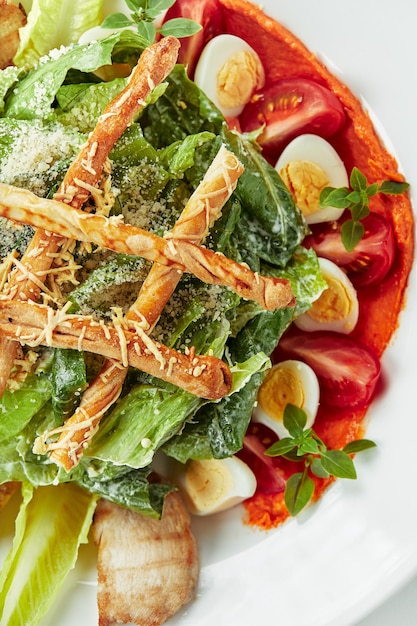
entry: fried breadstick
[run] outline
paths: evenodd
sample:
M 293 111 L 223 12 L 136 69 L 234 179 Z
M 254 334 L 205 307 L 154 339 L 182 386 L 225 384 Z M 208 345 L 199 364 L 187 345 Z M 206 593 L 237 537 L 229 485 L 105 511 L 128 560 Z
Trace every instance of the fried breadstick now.
M 190 198 L 171 232 L 172 237 L 181 235 L 196 243 L 204 240 L 212 223 L 219 218 L 223 206 L 232 193 L 243 168 L 235 155 L 222 146 L 199 185 Z M 96 429 L 103 414 L 119 397 L 128 369 L 121 364 L 107 359 L 102 369 L 83 396 L 80 404 L 73 415 L 66 422 L 66 427 L 70 428 L 85 421 L 87 415 L 93 426 L 93 431 L 89 428 L 71 429 L 72 436 L 69 440 L 65 431 L 57 441 L 63 445 L 54 444 L 50 459 L 63 466 L 68 471 L 74 466 L 91 439 L 91 435 Z M 143 284 L 137 299 L 126 315 L 126 322 L 136 321 L 144 325 L 145 332 L 149 333 L 175 289 L 181 277 L 181 271 L 158 264 L 154 264 Z
M 110 151 L 117 140 L 139 112 L 155 85 L 164 80 L 174 67 L 178 55 L 179 43 L 175 37 L 165 37 L 159 42 L 145 49 L 132 73 L 127 87 L 108 105 L 90 136 L 71 166 L 54 198 L 79 209 L 88 198 L 91 189 L 99 182 Z M 36 232 L 21 261 L 26 270 L 25 280 L 21 282 L 21 272 L 14 272 L 7 287 L 12 297 L 37 299 L 39 295 L 44 279 L 62 240 L 62 235 L 53 234 L 41 226 L 41 230 Z M 2 395 L 17 355 L 17 345 L 0 338 L 0 398 Z
M 261 276 L 253 272 L 249 268 L 226 257 L 184 239 L 164 238 L 125 223 L 116 218 L 89 214 L 56 201 L 40 198 L 31 192 L 0 183 L 0 215 L 37 227 L 48 229 L 63 236 L 81 241 L 94 243 L 102 247 L 127 254 L 141 256 L 145 259 L 191 273 L 204 282 L 229 287 L 244 298 L 255 301 L 268 311 L 294 305 L 294 298 L 289 280 Z
M 64 309 L 56 311 L 45 305 L 21 301 L 0 299 L 0 332 L 6 336 L 29 346 L 44 345 L 60 348 L 78 349 L 101 355 L 121 362 L 125 367 L 129 365 L 162 379 L 203 398 L 220 399 L 231 390 L 231 374 L 229 368 L 222 360 L 206 355 L 195 355 L 191 349 L 187 355 L 165 346 L 153 340 L 137 326 L 136 331 L 126 328 L 115 320 L 113 324 L 99 323 L 91 317 L 66 313 Z

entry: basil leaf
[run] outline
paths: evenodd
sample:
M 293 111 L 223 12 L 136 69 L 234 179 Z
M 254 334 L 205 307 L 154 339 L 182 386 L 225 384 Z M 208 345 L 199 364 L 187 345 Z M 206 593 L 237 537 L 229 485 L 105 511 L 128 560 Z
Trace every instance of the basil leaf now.
M 266 455 L 273 457 L 282 456 L 286 455 L 295 449 L 295 445 L 293 437 L 284 437 L 270 446 L 265 452 Z
M 386 194 L 399 195 L 405 192 L 410 187 L 409 183 L 405 182 L 389 181 L 385 181 L 380 185 L 379 190 L 380 192 Z
M 295 516 L 306 506 L 313 496 L 314 490 L 314 481 L 310 478 L 306 472 L 302 473 L 297 473 L 292 475 L 288 480 L 286 484 L 284 499 L 288 510 L 291 515 Z
M 353 190 L 360 191 L 366 189 L 367 185 L 367 180 L 363 173 L 356 167 L 353 167 L 350 177 L 350 184 Z
M 366 439 L 356 440 L 351 442 L 344 447 L 343 450 L 346 454 L 352 454 L 372 448 L 376 447 L 376 443 L 370 440 Z
M 307 422 L 307 416 L 305 411 L 296 406 L 291 404 L 287 404 L 284 410 L 283 422 L 291 436 L 298 437 L 302 435 Z
M 170 35 L 175 36 L 178 38 L 186 37 L 194 35 L 202 29 L 201 25 L 190 19 L 186 18 L 174 18 L 169 20 L 162 25 L 160 31 L 163 36 L 168 36 Z
M 351 252 L 363 237 L 365 231 L 364 227 L 361 223 L 354 220 L 348 220 L 342 224 L 341 231 L 341 235 L 343 243 L 347 251 Z
M 322 453 L 321 459 L 323 467 L 327 471 L 333 476 L 341 478 L 356 479 L 357 475 L 352 459 L 344 452 L 340 450 L 328 450 Z

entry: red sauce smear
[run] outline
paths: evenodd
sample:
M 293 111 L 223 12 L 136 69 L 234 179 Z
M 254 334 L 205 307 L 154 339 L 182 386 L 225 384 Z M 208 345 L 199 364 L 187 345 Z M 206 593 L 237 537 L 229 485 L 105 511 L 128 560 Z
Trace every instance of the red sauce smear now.
M 398 170 L 396 160 L 386 149 L 376 132 L 368 114 L 347 86 L 329 72 L 297 37 L 280 24 L 268 17 L 257 7 L 242 0 L 219 0 L 224 14 L 225 31 L 243 38 L 257 51 L 264 65 L 267 85 L 281 78 L 298 77 L 309 78 L 330 89 L 340 100 L 346 112 L 346 123 L 341 131 L 329 139 L 343 160 L 348 172 L 355 166 L 361 170 L 370 182 L 381 182 L 385 180 L 405 180 Z M 359 321 L 351 336 L 370 347 L 378 357 L 382 355 L 398 326 L 400 313 L 404 306 L 407 283 L 414 255 L 413 220 L 411 203 L 407 193 L 400 196 L 375 196 L 371 210 L 381 214 L 391 222 L 395 234 L 396 256 L 393 266 L 384 280 L 374 287 L 358 290 L 360 309 Z M 363 437 L 367 407 L 356 410 L 338 409 L 321 405 L 314 428 L 329 448 L 341 448 L 350 441 Z M 284 503 L 283 490 L 278 493 L 259 492 L 245 503 L 247 523 L 263 529 L 273 528 L 285 521 L 289 515 Z M 316 483 L 315 499 L 319 498 L 332 480 L 315 479 Z M 293 469 L 280 458 L 276 466 L 285 478 Z

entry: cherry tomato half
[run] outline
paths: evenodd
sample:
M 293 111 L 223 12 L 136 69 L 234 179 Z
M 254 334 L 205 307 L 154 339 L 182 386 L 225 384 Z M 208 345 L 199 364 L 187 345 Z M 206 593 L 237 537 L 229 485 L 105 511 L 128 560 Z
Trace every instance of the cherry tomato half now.
M 310 333 L 293 332 L 285 334 L 280 341 L 274 355 L 275 360 L 280 361 L 290 357 L 302 360 L 312 367 L 318 377 L 321 391 L 321 402 L 333 406 L 358 408 L 367 404 L 373 395 L 380 373 L 380 362 L 370 349 L 351 338 L 334 332 L 319 331 Z
M 305 133 L 311 133 L 326 137 L 333 135 L 341 128 L 345 120 L 344 110 L 339 100 L 330 90 L 311 80 L 299 78 L 283 79 L 255 94 L 240 116 L 241 129 L 247 132 L 255 130 L 265 124 L 265 128 L 258 140 L 265 150 L 270 151 L 282 146 L 297 135 Z
M 390 270 L 395 257 L 395 240 L 392 226 L 384 216 L 372 213 L 361 222 L 365 228 L 364 236 L 351 252 L 346 251 L 341 239 L 340 231 L 341 223 L 327 223 L 313 228 L 313 233 L 304 239 L 304 245 L 314 249 L 319 256 L 327 258 L 345 269 L 356 287 L 368 286 L 381 282 Z
M 267 428 L 262 429 L 256 428 L 251 424 L 248 429 L 243 441 L 243 448 L 237 454 L 252 470 L 256 476 L 257 482 L 257 492 L 268 493 L 280 493 L 284 491 L 287 479 L 283 471 L 280 466 L 280 461 L 273 457 L 268 456 L 264 453 L 271 443 L 267 446 L 262 440 L 262 435 L 269 432 Z M 273 438 L 272 442 L 276 440 L 276 436 L 272 432 Z
M 195 66 L 200 55 L 205 45 L 215 36 L 225 31 L 224 24 L 224 20 L 222 8 L 218 0 L 177 0 L 173 6 L 168 10 L 164 18 L 164 23 L 171 19 L 182 17 L 191 19 L 200 24 L 202 28 L 198 33 L 192 36 L 181 39 L 181 45 L 179 53 L 178 62 L 187 66 L 188 77 L 193 78 Z

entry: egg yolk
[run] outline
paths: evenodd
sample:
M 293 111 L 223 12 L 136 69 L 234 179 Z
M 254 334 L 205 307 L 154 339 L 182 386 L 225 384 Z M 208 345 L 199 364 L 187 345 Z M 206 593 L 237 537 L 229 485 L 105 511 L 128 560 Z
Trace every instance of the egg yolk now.
M 225 63 L 217 74 L 217 95 L 220 106 L 226 109 L 244 105 L 248 102 L 255 91 L 263 86 L 265 79 L 263 67 L 258 58 L 250 52 L 242 50 L 231 56 Z
M 329 322 L 342 320 L 348 317 L 351 310 L 352 304 L 349 294 L 345 286 L 338 280 L 330 276 L 325 276 L 325 280 L 328 286 L 307 312 L 307 315 L 319 322 Z
M 304 406 L 305 398 L 303 386 L 300 380 L 294 371 L 287 369 L 276 367 L 268 373 L 258 392 L 258 401 L 262 408 L 271 418 L 282 421 L 285 408 L 287 404 L 292 404 L 301 408 Z
M 313 162 L 302 160 L 295 160 L 290 162 L 283 168 L 279 172 L 282 179 L 293 197 L 296 204 L 305 216 L 311 215 L 320 209 L 320 193 L 330 182 L 326 173 L 320 166 Z
M 194 460 L 186 464 L 185 482 L 188 495 L 192 502 L 196 510 L 203 511 L 212 507 L 226 494 L 229 492 L 232 486 L 232 481 L 229 472 L 225 471 L 224 466 L 221 461 L 214 459 L 207 461 Z

